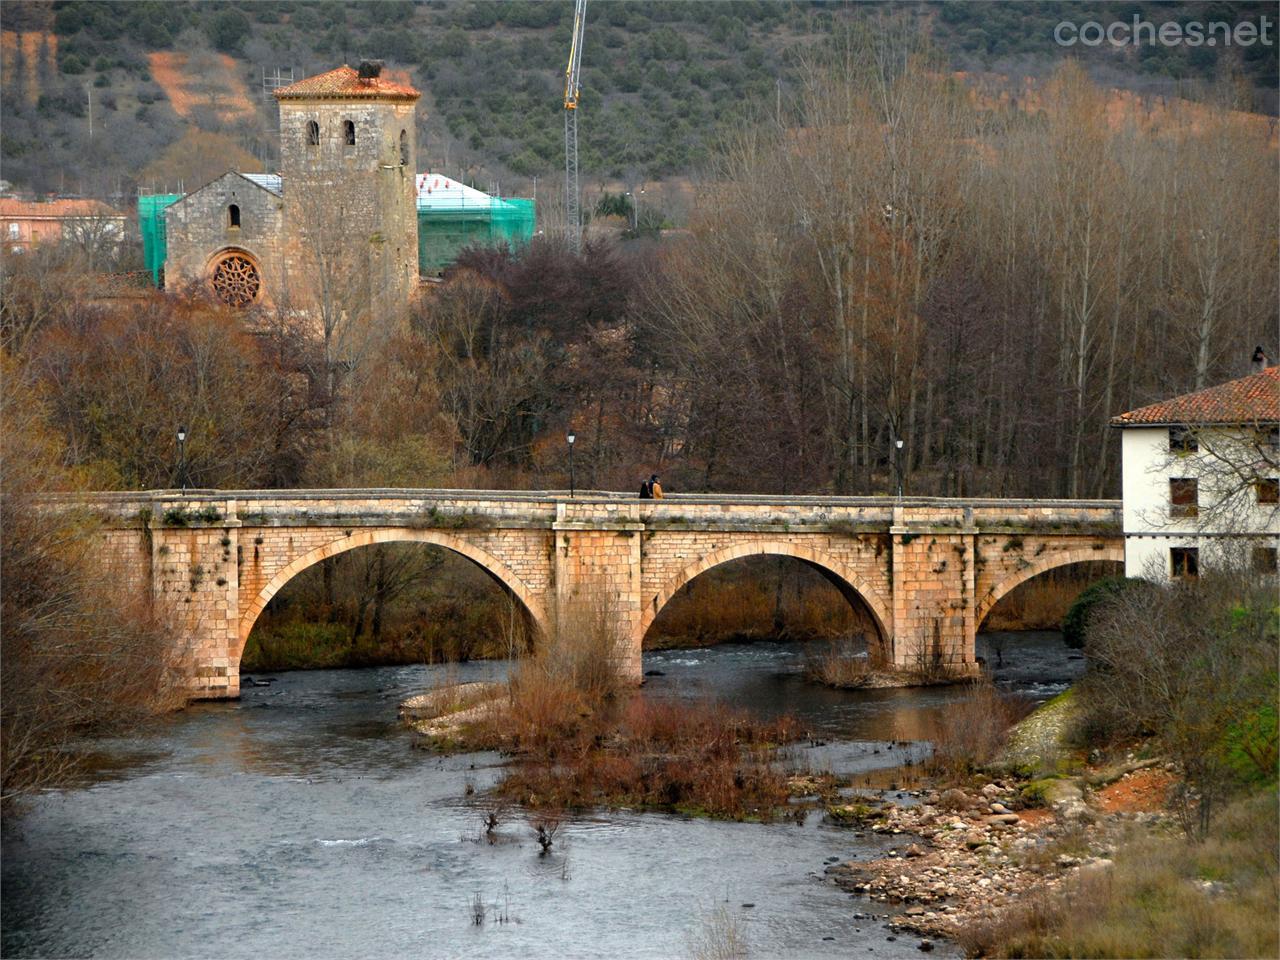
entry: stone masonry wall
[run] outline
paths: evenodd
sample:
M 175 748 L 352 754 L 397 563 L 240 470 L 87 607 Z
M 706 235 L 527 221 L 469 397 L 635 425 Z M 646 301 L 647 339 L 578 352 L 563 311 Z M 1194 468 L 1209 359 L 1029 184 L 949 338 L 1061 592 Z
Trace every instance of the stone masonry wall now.
M 167 237 L 166 288 L 173 289 L 205 284 L 208 279 L 210 262 L 217 254 L 230 249 L 244 250 L 259 264 L 263 280 L 262 304 L 278 303 L 282 300 L 283 198 L 234 173 L 228 173 L 174 203 L 164 211 Z M 229 226 L 228 207 L 234 203 L 240 208 L 240 227 Z
M 281 172 L 285 179 L 286 228 L 285 267 L 294 303 L 306 303 L 317 269 L 328 269 L 313 256 L 317 248 L 324 248 L 330 261 L 340 253 L 354 259 L 353 269 L 367 287 L 376 312 L 402 311 L 419 284 L 415 171 L 416 167 L 415 108 L 413 103 L 372 100 L 328 101 L 289 100 L 280 102 Z M 320 126 L 320 144 L 312 145 L 307 142 L 307 123 L 315 121 Z M 348 120 L 355 125 L 355 145 L 345 143 L 344 125 Z M 401 163 L 400 131 L 407 133 L 408 161 Z
M 137 588 L 149 584 L 154 597 L 177 612 L 180 644 L 188 645 L 197 660 L 196 696 L 238 696 L 240 657 L 251 628 L 269 599 L 297 573 L 326 557 L 374 543 L 423 542 L 454 550 L 481 565 L 521 601 L 544 632 L 578 605 L 605 603 L 618 622 L 625 645 L 619 654 L 629 675 L 638 680 L 644 633 L 670 597 L 693 577 L 724 562 L 754 554 L 788 555 L 826 570 L 848 595 L 862 599 L 878 621 L 895 663 L 905 668 L 932 661 L 975 665 L 974 636 L 983 618 L 1000 597 L 1034 575 L 1071 562 L 1124 559 L 1116 504 L 1078 502 L 914 501 L 675 497 L 658 502 L 595 494 L 572 499 L 556 494 L 467 491 L 197 491 L 91 495 L 107 519 L 101 549 Z

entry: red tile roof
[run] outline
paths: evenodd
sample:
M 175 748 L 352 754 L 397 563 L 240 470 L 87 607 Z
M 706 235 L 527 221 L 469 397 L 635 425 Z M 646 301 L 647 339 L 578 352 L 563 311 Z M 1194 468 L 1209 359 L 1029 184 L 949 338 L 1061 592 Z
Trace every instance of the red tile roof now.
M 116 210 L 102 201 L 90 199 L 59 199 L 42 202 L 26 201 L 13 198 L 0 198 L 0 218 L 20 220 L 29 219 L 56 219 L 97 217 L 122 218 L 126 215 Z
M 1265 422 L 1280 422 L 1280 366 L 1272 366 L 1252 375 L 1146 406 L 1111 418 L 1111 425 L 1118 426 L 1173 424 L 1241 424 Z
M 275 92 L 276 99 L 384 99 L 408 101 L 415 101 L 420 98 L 420 92 L 408 84 L 397 83 L 384 76 L 361 79 L 357 70 L 345 64 L 339 68 L 278 88 Z

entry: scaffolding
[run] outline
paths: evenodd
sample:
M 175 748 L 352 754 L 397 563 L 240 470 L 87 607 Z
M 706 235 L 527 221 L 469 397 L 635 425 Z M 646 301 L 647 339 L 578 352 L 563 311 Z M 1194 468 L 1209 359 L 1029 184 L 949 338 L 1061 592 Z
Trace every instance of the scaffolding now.
M 535 201 L 527 199 L 493 197 L 442 175 L 418 175 L 417 210 L 419 225 L 419 270 L 423 277 L 439 277 L 461 251 L 467 246 L 523 245 L 532 239 L 536 225 Z
M 181 198 L 183 194 L 156 194 L 137 197 L 138 219 L 142 243 L 145 268 L 156 286 L 161 286 L 163 270 L 167 254 L 167 237 L 163 210 Z
M 439 277 L 465 247 L 505 244 L 514 247 L 528 243 L 534 235 L 536 224 L 535 201 L 528 199 L 494 197 L 440 175 L 419 175 L 417 198 L 419 271 L 423 277 Z M 162 285 L 163 269 L 167 254 L 167 240 L 164 211 L 184 195 L 178 193 L 138 196 L 137 207 L 145 267 L 157 286 Z M 282 189 L 279 179 L 247 174 L 275 193 Z

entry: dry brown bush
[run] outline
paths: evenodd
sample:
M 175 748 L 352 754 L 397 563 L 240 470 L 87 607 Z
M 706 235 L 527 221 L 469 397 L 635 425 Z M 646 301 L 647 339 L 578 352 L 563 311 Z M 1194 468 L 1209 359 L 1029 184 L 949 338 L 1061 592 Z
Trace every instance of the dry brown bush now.
M 795 738 L 800 732 L 791 719 L 762 722 L 718 704 L 655 700 L 637 694 L 618 704 L 608 716 L 600 714 L 570 737 L 543 751 L 526 755 L 499 787 L 501 794 L 533 808 L 582 809 L 598 806 L 626 806 L 670 810 L 728 819 L 770 819 L 788 798 L 786 777 L 768 764 L 773 746 Z
M 4 530 L 0 562 L 0 680 L 4 688 L 0 719 L 0 796 L 5 804 L 38 789 L 65 782 L 76 766 L 76 747 L 86 735 L 120 731 L 146 717 L 182 703 L 188 662 L 181 658 L 164 615 L 143 595 L 121 587 L 128 583 L 94 547 L 95 520 L 74 509 L 55 510 L 36 501 L 34 493 L 68 488 L 73 480 L 60 468 L 59 447 L 45 423 L 39 395 L 25 384 L 11 363 L 5 363 L 3 455 L 0 461 L 0 526 Z
M 879 670 L 886 669 L 888 665 L 879 644 L 865 639 L 865 635 L 857 640 L 841 638 L 813 644 L 806 650 L 805 671 L 808 677 L 821 683 L 840 688 L 855 688 L 868 684 Z
M 1010 728 L 1031 711 L 1031 703 L 1024 698 L 1003 693 L 987 680 L 973 684 L 964 698 L 949 706 L 944 716 L 935 721 L 933 733 L 934 751 L 929 764 L 934 773 L 943 776 L 964 776 L 993 759 L 1006 742 Z

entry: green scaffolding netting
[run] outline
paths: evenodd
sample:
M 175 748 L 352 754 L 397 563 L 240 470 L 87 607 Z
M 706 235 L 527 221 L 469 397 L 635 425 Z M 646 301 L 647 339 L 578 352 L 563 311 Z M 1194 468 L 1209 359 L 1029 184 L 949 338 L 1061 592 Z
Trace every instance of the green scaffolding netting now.
M 137 197 L 138 220 L 141 235 L 145 268 L 151 275 L 155 284 L 159 286 L 162 272 L 167 254 L 167 242 L 163 210 L 181 198 L 181 194 L 158 194 Z
M 526 243 L 534 236 L 536 217 L 534 201 L 530 199 L 506 199 L 490 198 L 488 202 L 480 205 L 470 204 L 453 207 L 436 205 L 429 208 L 420 205 L 418 210 L 419 226 L 419 268 L 423 276 L 438 276 L 452 263 L 463 248 L 470 245 L 489 246 L 504 243 L 514 246 Z
M 481 203 L 466 203 L 453 206 L 436 204 L 418 207 L 419 233 L 418 249 L 420 273 L 424 276 L 439 276 L 464 247 L 471 245 L 525 244 L 533 237 L 536 223 L 535 203 L 530 199 L 501 199 L 492 197 Z M 179 193 L 138 196 L 137 205 L 145 266 L 156 284 L 160 284 L 167 253 L 167 243 L 164 210 L 182 197 Z

